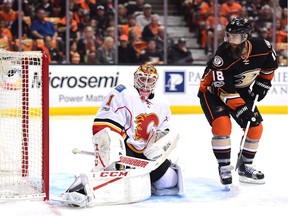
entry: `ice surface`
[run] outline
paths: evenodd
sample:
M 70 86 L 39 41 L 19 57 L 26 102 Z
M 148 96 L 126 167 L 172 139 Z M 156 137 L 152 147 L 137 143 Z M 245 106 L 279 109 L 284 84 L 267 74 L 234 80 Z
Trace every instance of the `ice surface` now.
M 288 161 L 287 153 L 288 149 L 287 134 L 288 130 L 288 115 L 263 115 L 264 121 L 264 130 L 258 152 L 254 163 L 258 169 L 264 172 L 266 184 L 262 185 L 253 185 L 238 182 L 238 175 L 233 172 L 233 184 L 230 191 L 225 190 L 219 180 L 216 161 L 212 152 L 210 128 L 204 115 L 172 115 L 173 127 L 180 131 L 180 137 L 179 148 L 174 156 L 181 155 L 179 162 L 183 167 L 183 171 L 185 182 L 185 196 L 152 197 L 146 201 L 132 204 L 109 206 L 98 206 L 81 209 L 60 206 L 54 202 L 39 203 L 27 201 L 0 203 L 1 215 L 17 216 L 40 215 L 75 216 L 83 215 L 87 216 L 94 215 L 156 215 L 209 215 L 237 215 L 287 215 L 288 203 L 287 169 Z M 69 117 L 51 117 L 50 124 L 50 170 L 51 174 L 50 189 L 51 196 L 58 195 L 66 190 L 74 179 L 74 175 L 91 170 L 93 163 L 93 156 L 75 155 L 71 152 L 74 147 L 93 151 L 91 139 L 93 116 Z M 235 166 L 241 138 L 243 131 L 233 122 L 232 135 L 232 162 Z

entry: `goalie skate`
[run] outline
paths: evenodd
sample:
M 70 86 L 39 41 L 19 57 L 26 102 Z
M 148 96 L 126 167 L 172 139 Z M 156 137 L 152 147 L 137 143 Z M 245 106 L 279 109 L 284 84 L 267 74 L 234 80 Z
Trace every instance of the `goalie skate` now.
M 59 202 L 64 205 L 70 206 L 73 207 L 77 207 L 81 208 L 82 207 L 86 207 L 88 205 L 89 201 L 88 197 L 86 195 L 78 193 L 79 192 L 72 192 L 68 193 L 67 192 L 63 193 L 59 196 L 55 197 L 51 197 L 51 200 Z
M 239 167 L 238 172 L 239 176 L 239 180 L 240 182 L 256 184 L 264 184 L 264 174 L 260 171 L 256 170 L 253 166 L 245 164 L 243 164 Z
M 81 175 L 75 178 L 75 180 L 69 188 L 63 193 L 59 196 L 55 197 L 52 198 L 53 201 L 57 201 L 62 203 L 62 204 L 71 206 L 76 207 L 86 207 L 93 199 L 93 193 L 89 185 L 89 181 L 87 175 L 85 174 L 81 174 Z

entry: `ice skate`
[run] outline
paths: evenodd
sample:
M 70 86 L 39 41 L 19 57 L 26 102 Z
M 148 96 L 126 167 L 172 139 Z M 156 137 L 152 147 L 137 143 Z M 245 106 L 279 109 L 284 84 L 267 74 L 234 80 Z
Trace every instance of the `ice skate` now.
M 260 184 L 264 184 L 264 174 L 260 171 L 257 170 L 252 166 L 248 164 L 243 164 L 239 167 L 238 172 L 239 176 L 239 180 L 240 182 L 249 183 Z
M 81 175 L 75 178 L 75 180 L 71 186 L 67 189 L 65 193 L 63 193 L 59 196 L 51 198 L 53 199 L 51 200 L 57 201 L 69 206 L 78 207 L 86 207 L 93 199 L 93 192 L 90 187 L 89 184 L 87 175 L 83 174 L 81 174 Z
M 233 168 L 231 165 L 227 165 L 223 166 L 219 166 L 218 169 L 221 183 L 224 185 L 227 185 L 232 184 L 232 175 L 231 170 L 232 172 Z

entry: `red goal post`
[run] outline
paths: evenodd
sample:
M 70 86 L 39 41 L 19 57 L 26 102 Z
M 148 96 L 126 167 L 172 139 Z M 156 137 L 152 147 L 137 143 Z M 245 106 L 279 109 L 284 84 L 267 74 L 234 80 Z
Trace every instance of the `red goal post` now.
M 16 52 L 0 50 L 0 200 L 5 199 L 28 199 L 37 198 L 45 200 L 49 200 L 49 69 L 48 53 L 39 51 Z

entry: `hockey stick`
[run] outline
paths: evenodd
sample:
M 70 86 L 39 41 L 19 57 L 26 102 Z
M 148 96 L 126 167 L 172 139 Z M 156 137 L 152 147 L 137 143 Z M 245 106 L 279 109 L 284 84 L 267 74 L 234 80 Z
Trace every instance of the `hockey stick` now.
M 244 134 L 242 137 L 240 145 L 240 150 L 238 156 L 236 165 L 235 170 L 236 171 L 240 166 L 240 165 L 244 163 L 243 161 L 242 154 L 244 145 L 248 132 L 251 122 L 252 121 L 248 121 L 245 129 Z M 257 94 L 255 97 L 253 105 L 251 111 L 254 112 L 259 95 Z
M 170 133 L 168 133 L 168 134 L 156 142 L 167 142 L 168 147 L 163 155 L 154 161 L 147 160 L 128 156 L 124 155 L 120 156 L 120 160 L 116 162 L 116 163 L 136 168 L 141 168 L 146 169 L 150 171 L 152 171 L 158 168 L 167 158 L 171 152 L 176 146 L 177 143 L 179 139 L 179 133 L 174 134 Z M 75 148 L 72 151 L 72 153 L 77 154 L 81 154 L 90 155 L 94 156 L 96 154 L 93 152 L 88 151 Z

